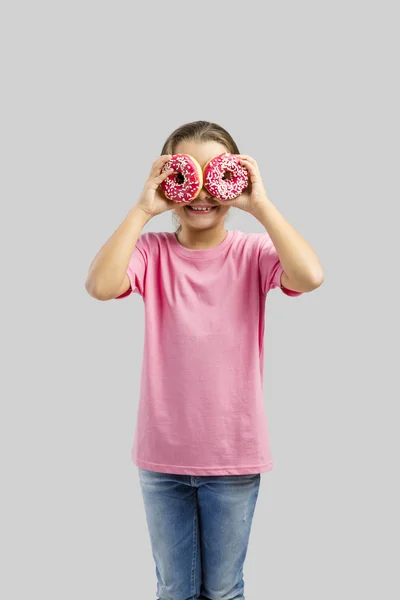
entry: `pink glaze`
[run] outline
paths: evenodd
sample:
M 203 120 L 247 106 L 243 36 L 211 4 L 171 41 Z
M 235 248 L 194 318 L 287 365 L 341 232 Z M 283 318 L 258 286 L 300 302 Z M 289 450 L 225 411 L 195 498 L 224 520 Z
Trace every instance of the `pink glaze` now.
M 237 155 L 225 152 L 212 159 L 205 168 L 203 172 L 204 181 L 204 185 L 208 191 L 212 196 L 217 197 L 222 200 L 231 200 L 239 196 L 248 185 L 249 179 L 247 169 L 241 165 Z M 226 172 L 230 173 L 231 179 L 222 179 Z
M 187 203 L 191 202 L 198 192 L 202 185 L 202 179 L 199 179 L 198 171 L 192 157 L 186 154 L 176 154 L 164 165 L 160 172 L 173 168 L 177 173 L 173 173 L 161 182 L 160 186 L 164 191 L 167 198 L 176 202 L 182 202 Z M 184 181 L 179 184 L 178 172 L 184 177 Z

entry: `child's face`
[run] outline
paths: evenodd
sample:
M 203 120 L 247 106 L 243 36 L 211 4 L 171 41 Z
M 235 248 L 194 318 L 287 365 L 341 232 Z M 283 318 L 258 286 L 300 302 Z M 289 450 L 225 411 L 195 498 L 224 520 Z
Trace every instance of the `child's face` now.
M 224 218 L 230 206 L 223 206 L 219 200 L 210 195 L 204 185 L 199 194 L 189 205 L 194 206 L 201 204 L 210 204 L 218 207 L 209 213 L 193 212 L 187 205 L 179 206 L 178 204 L 174 211 L 177 215 L 183 228 L 186 226 L 190 228 L 201 229 L 207 229 L 215 226 L 224 221 Z M 185 141 L 181 141 L 175 149 L 174 154 L 188 154 L 195 158 L 203 169 L 208 161 L 221 153 L 230 151 L 226 147 L 218 142 L 212 141 L 205 142 Z

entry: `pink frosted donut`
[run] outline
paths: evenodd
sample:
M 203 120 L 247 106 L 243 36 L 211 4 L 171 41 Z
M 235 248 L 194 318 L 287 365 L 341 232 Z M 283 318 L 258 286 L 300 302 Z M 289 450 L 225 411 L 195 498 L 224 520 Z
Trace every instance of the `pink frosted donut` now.
M 188 203 L 198 196 L 203 185 L 203 178 L 201 166 L 192 156 L 185 154 L 174 154 L 169 161 L 165 163 L 160 172 L 173 168 L 178 173 L 173 173 L 161 182 L 160 186 L 164 191 L 167 198 L 176 202 Z
M 203 172 L 204 185 L 211 195 L 222 200 L 231 200 L 239 196 L 248 185 L 249 181 L 249 177 L 247 169 L 241 165 L 237 155 L 226 152 L 211 159 L 204 167 Z M 228 173 L 228 178 L 224 178 L 226 173 Z

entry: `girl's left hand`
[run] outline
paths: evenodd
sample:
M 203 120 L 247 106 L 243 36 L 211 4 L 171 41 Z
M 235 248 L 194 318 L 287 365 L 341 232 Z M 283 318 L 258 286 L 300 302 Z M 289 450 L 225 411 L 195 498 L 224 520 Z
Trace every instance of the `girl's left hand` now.
M 237 154 L 240 164 L 248 170 L 249 174 L 249 182 L 247 188 L 238 196 L 232 200 L 224 201 L 220 200 L 221 204 L 225 206 L 232 206 L 243 210 L 247 212 L 251 213 L 267 201 L 267 195 L 262 180 L 258 165 L 255 159 L 247 155 Z

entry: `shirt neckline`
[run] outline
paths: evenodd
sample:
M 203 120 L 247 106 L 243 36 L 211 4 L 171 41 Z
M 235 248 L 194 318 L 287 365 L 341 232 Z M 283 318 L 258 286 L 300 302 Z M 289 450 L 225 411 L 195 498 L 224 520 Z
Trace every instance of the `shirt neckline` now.
M 183 246 L 176 238 L 175 232 L 168 232 L 173 250 L 178 254 L 184 257 L 193 259 L 197 259 L 212 258 L 218 256 L 229 244 L 233 236 L 234 232 L 233 230 L 227 230 L 227 233 L 223 241 L 216 246 L 210 248 L 196 249 L 191 249 Z

